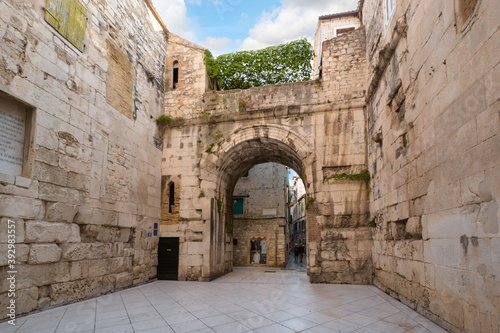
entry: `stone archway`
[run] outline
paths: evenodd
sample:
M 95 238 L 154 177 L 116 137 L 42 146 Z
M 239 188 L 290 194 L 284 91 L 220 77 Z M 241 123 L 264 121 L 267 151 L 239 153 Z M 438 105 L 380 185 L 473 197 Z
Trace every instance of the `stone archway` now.
M 215 200 L 218 205 L 211 223 L 210 254 L 209 259 L 210 275 L 213 278 L 224 274 L 232 270 L 233 250 L 231 233 L 232 213 L 232 194 L 237 181 L 245 172 L 255 165 L 267 162 L 275 162 L 291 167 L 306 178 L 313 179 L 312 168 L 314 164 L 314 156 L 311 145 L 302 137 L 291 129 L 284 126 L 270 125 L 252 125 L 237 129 L 230 134 L 228 138 L 221 139 L 217 144 L 212 154 L 201 160 L 200 167 L 208 171 L 201 180 L 208 183 L 212 181 L 209 175 L 217 174 L 215 185 Z

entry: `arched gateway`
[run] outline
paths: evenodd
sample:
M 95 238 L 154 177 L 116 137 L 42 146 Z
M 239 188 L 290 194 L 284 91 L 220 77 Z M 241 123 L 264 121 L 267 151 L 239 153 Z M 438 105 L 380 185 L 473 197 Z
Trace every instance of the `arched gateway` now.
M 206 92 L 203 84 L 198 92 L 188 88 L 187 82 L 206 82 L 204 68 L 197 73 L 179 73 L 179 85 L 166 94 L 166 111 L 171 120 L 162 130 L 164 149 L 162 171 L 163 182 L 162 215 L 159 237 L 179 237 L 179 279 L 207 281 L 230 272 L 233 264 L 232 209 L 232 195 L 237 180 L 254 165 L 267 162 L 276 162 L 290 167 L 297 171 L 305 183 L 308 200 L 307 270 L 312 282 L 371 283 L 371 232 L 367 224 L 368 201 L 366 183 L 352 180 L 334 180 L 330 177 L 342 173 L 358 173 L 366 169 L 366 145 L 363 84 L 365 80 L 362 38 L 359 38 L 359 45 L 350 49 L 338 61 L 324 61 L 322 82 L 313 81 L 222 92 Z M 342 50 L 342 38 L 330 42 L 329 50 L 324 55 Z M 175 104 L 177 94 L 191 97 L 191 103 Z M 188 51 L 196 59 L 196 53 L 191 47 Z M 175 190 L 172 198 L 172 183 Z M 339 64 L 349 63 L 348 67 Z

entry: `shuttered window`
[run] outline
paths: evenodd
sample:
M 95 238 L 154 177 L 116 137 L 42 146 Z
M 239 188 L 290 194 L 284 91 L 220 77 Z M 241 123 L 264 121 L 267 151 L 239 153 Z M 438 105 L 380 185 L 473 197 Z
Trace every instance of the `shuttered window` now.
M 244 203 L 243 198 L 236 198 L 238 199 L 233 199 L 234 204 L 233 207 L 233 215 L 243 215 L 244 213 Z
M 85 45 L 84 41 L 87 16 L 87 10 L 84 5 L 81 4 L 79 0 L 47 0 L 46 5 L 46 9 L 45 20 L 65 38 L 79 50 L 83 51 Z

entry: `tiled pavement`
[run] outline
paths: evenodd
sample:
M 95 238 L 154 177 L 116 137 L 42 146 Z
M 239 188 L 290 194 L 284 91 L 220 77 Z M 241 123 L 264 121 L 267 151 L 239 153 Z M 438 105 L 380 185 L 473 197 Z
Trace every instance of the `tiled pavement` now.
M 377 333 L 400 332 L 445 332 L 444 330 L 399 302 L 388 296 L 373 286 L 309 284 L 306 273 L 299 270 L 286 270 L 259 268 L 237 268 L 231 273 L 209 283 L 166 281 L 157 281 L 112 294 L 18 318 L 16 327 L 5 323 L 0 323 L 0 333 L 95 332 L 117 333 L 134 332 L 226 332 L 230 333 L 243 332 L 305 332 L 312 333 L 335 332 L 368 332 Z

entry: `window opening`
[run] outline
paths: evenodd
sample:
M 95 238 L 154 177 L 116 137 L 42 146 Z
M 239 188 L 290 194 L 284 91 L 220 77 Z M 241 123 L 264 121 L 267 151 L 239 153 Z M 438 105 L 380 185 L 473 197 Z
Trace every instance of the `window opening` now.
M 169 213 L 173 213 L 175 210 L 175 201 L 174 197 L 175 193 L 175 186 L 173 182 L 172 181 L 169 185 Z
M 244 202 L 243 198 L 236 198 L 234 199 L 233 200 L 233 215 L 243 215 L 244 213 Z
M 179 70 L 178 65 L 179 67 L 178 61 L 174 61 L 173 66 L 173 83 L 172 88 L 175 89 L 177 88 L 179 76 Z
M 384 0 L 385 2 L 386 25 L 388 24 L 394 12 L 396 3 L 396 0 Z
M 355 30 L 355 28 L 353 27 L 348 27 L 350 28 L 338 29 L 337 32 L 337 37 L 339 37 L 347 33 L 348 32 Z

